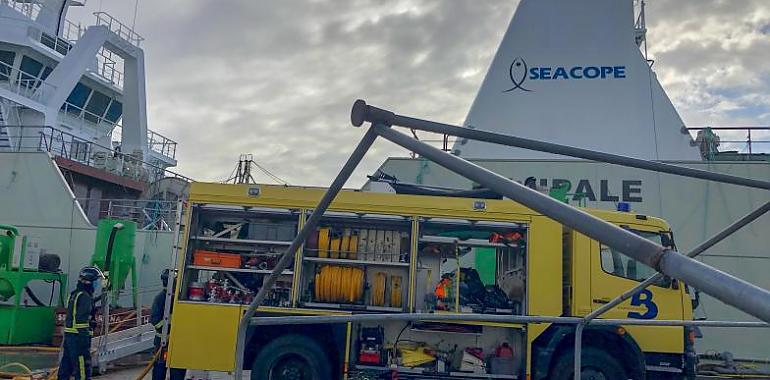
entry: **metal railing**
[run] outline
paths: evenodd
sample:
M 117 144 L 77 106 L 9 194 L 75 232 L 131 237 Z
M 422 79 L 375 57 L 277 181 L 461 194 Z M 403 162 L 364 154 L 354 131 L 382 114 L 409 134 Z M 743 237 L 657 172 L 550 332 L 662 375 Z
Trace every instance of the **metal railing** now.
M 8 6 L 31 19 L 32 20 L 36 20 L 41 12 L 54 13 L 54 17 L 58 15 L 58 11 L 46 6 L 42 0 L 0 0 L 0 5 L 4 5 Z M 85 30 L 80 23 L 75 23 L 65 18 L 61 36 L 64 42 L 74 43 L 81 37 Z M 63 52 L 55 48 L 54 49 L 65 55 L 71 46 Z M 80 3 L 85 4 L 85 0 Z M 49 36 L 49 38 L 57 38 L 53 37 Z
M 177 146 L 177 142 L 158 133 L 152 130 L 148 130 L 147 147 L 152 151 L 170 159 L 175 159 L 175 155 Z M 111 133 L 112 141 L 119 143 L 122 135 L 122 125 L 116 125 Z
M 112 16 L 105 12 L 93 12 L 97 19 L 96 25 L 103 25 L 108 26 L 109 30 L 128 42 L 137 47 L 139 47 L 144 38 L 142 37 L 131 28 L 121 22 Z
M 77 42 L 82 36 L 85 32 L 86 28 L 81 25 L 83 24 L 77 23 L 77 24 L 69 20 L 65 20 L 65 24 L 61 34 L 61 38 L 71 43 Z
M 734 152 L 740 154 L 755 154 L 759 153 L 770 154 L 770 126 L 766 126 L 736 127 L 732 126 L 722 127 L 712 127 L 704 126 L 702 127 L 687 127 L 686 131 L 695 131 L 696 135 L 694 138 L 696 146 L 699 143 L 697 133 L 708 131 L 713 132 L 718 139 L 715 146 L 712 148 L 716 149 L 715 156 L 721 153 L 727 153 Z M 741 139 L 741 135 L 746 137 Z
M 0 87 L 4 88 L 18 95 L 40 102 L 55 91 L 56 87 L 40 79 L 41 72 L 35 75 L 21 70 L 3 62 L 0 62 Z
M 40 0 L 4 0 L 0 1 L 0 5 L 6 5 L 14 9 L 20 13 L 34 20 L 36 18 L 43 8 L 43 6 Z
M 190 178 L 170 171 L 165 168 L 135 157 L 131 154 L 121 152 L 94 142 L 85 140 L 70 133 L 48 126 L 1 126 L 7 133 L 10 140 L 10 147 L 1 149 L 16 151 L 43 151 L 48 152 L 55 156 L 61 157 L 117 175 L 143 182 L 153 182 L 166 177 L 178 178 L 190 182 Z
M 75 120 L 80 121 L 86 121 L 91 123 L 95 125 L 103 124 L 103 123 L 108 125 L 113 126 L 117 125 L 117 121 L 113 122 L 108 119 L 102 115 L 98 115 L 85 109 L 85 108 L 77 106 L 69 102 L 65 102 L 60 109 L 61 112 L 63 112 L 65 117 L 69 117 Z
M 152 200 L 140 199 L 108 199 L 76 198 L 85 212 L 91 222 L 95 224 L 101 219 L 109 218 L 136 222 L 139 229 L 143 230 L 164 231 L 171 231 L 176 223 L 177 205 L 177 201 Z
M 148 130 L 148 148 L 153 151 L 171 159 L 175 159 L 175 155 L 177 146 L 177 142 L 166 137 L 152 130 Z
M 770 182 L 739 177 L 578 148 L 481 130 L 471 129 L 404 116 L 368 105 L 362 100 L 356 100 L 351 111 L 351 122 L 355 127 L 369 121 L 370 126 L 353 152 L 290 245 L 280 257 L 270 275 L 265 278 L 258 292 L 240 320 L 236 342 L 235 373 L 237 379 L 241 377 L 247 327 L 255 322 L 255 313 L 280 275 L 292 263 L 295 254 L 318 225 L 323 215 L 377 138 L 381 137 L 416 153 L 501 195 L 521 204 L 620 252 L 624 255 L 647 265 L 661 273 L 682 281 L 723 302 L 762 320 L 763 322 L 665 321 L 655 320 L 602 320 L 592 319 L 605 310 L 593 312 L 590 318 L 575 318 L 574 365 L 574 379 L 580 379 L 582 371 L 581 359 L 582 333 L 584 327 L 591 324 L 635 324 L 654 325 L 767 327 L 770 320 L 770 291 L 761 288 L 665 247 L 499 175 L 486 169 L 394 130 L 393 126 L 453 135 L 458 137 L 521 148 L 564 155 L 676 175 L 769 190 Z M 732 234 L 744 221 L 738 221 L 698 247 L 705 249 Z M 546 317 L 500 316 L 508 321 L 520 320 L 524 322 Z M 766 205 L 743 218 L 748 221 L 766 212 L 770 206 Z M 343 317 L 382 319 L 390 317 L 383 315 L 373 317 L 356 315 Z M 609 303 L 619 304 L 626 294 L 622 294 Z M 429 314 L 418 317 L 428 319 L 436 316 Z M 294 317 L 280 317 L 282 323 Z M 456 319 L 465 319 L 469 315 L 459 315 Z M 697 249 L 691 255 L 697 255 Z
M 57 37 L 41 31 L 37 29 L 30 28 L 30 34 L 33 34 L 33 38 L 39 40 L 42 44 L 63 55 L 65 55 L 73 48 L 73 44 L 69 41 L 63 38 Z
M 117 87 L 121 89 L 123 88 L 124 75 L 122 69 L 124 66 L 124 61 L 122 58 L 105 47 L 102 47 L 97 54 L 97 75 Z

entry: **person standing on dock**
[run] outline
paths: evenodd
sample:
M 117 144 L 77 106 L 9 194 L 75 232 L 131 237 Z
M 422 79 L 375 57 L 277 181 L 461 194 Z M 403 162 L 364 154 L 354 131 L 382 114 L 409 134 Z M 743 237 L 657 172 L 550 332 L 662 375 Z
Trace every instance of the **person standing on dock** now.
M 152 371 L 152 380 L 165 380 L 167 367 L 166 358 L 167 351 L 162 345 L 162 331 L 163 327 L 165 306 L 170 270 L 166 269 L 161 274 L 161 280 L 164 288 L 154 297 L 151 311 L 150 322 L 155 327 L 156 335 L 154 341 L 155 352 L 163 348 L 163 351 L 157 355 Z M 186 369 L 170 368 L 170 380 L 184 380 L 186 373 Z M 167 333 L 170 331 L 170 323 L 169 325 Z M 173 306 L 173 296 L 171 302 Z M 171 307 L 168 312 L 171 313 Z
M 68 301 L 64 327 L 64 337 L 61 361 L 58 370 L 58 380 L 68 380 L 72 375 L 78 380 L 91 380 L 91 356 L 90 352 L 92 336 L 96 323 L 93 318 L 94 302 L 94 294 L 101 286 L 105 276 L 97 267 L 89 266 L 81 269 L 76 289 L 71 293 Z

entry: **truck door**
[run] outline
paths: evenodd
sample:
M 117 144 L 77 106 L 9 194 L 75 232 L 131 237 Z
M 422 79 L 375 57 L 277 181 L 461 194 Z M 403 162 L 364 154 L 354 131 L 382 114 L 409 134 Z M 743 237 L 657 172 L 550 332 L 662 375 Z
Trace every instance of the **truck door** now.
M 591 294 L 592 310 L 597 309 L 627 290 L 656 273 L 654 269 L 593 240 L 591 250 Z M 614 319 L 642 319 L 681 320 L 683 316 L 682 297 L 679 283 L 667 278 L 656 284 L 651 286 L 602 315 L 601 318 Z M 632 333 L 644 352 L 680 352 L 683 348 L 682 327 L 634 326 L 627 326 L 627 330 Z M 648 226 L 623 226 L 633 232 L 661 244 L 671 240 L 665 238 L 665 232 L 657 231 Z

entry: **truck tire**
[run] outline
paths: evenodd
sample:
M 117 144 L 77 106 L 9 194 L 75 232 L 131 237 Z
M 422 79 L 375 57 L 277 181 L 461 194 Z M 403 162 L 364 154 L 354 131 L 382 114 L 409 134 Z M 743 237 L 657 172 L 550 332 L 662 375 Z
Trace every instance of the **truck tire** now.
M 625 371 L 622 365 L 614 358 L 605 351 L 591 347 L 583 348 L 582 359 L 581 380 L 605 380 L 628 379 Z M 573 350 L 569 350 L 562 353 L 557 360 L 549 378 L 556 380 L 572 380 L 574 371 L 574 354 Z
M 328 358 L 324 351 L 315 340 L 309 337 L 300 335 L 286 335 L 273 340 L 263 347 L 253 362 L 251 376 L 251 380 L 322 380 L 331 379 L 331 371 Z

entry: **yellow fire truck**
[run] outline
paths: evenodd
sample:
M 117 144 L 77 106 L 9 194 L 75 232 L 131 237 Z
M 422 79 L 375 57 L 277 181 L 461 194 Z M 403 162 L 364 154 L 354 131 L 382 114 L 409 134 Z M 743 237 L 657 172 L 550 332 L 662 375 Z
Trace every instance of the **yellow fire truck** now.
M 586 315 L 655 273 L 653 269 L 510 200 L 463 198 L 364 192 L 343 190 L 330 206 L 317 229 L 295 255 L 293 265 L 283 272 L 259 310 L 257 316 L 342 315 L 365 313 L 406 313 L 515 315 L 565 317 Z M 457 320 L 408 322 L 395 320 L 320 324 L 249 327 L 244 364 L 254 379 L 418 378 L 423 379 L 571 379 L 575 325 L 552 323 L 520 323 Z M 263 185 L 234 185 L 194 183 L 191 188 L 178 263 L 178 278 L 170 324 L 169 367 L 234 372 L 236 336 L 240 318 L 262 284 L 326 190 L 321 188 Z M 684 327 L 658 326 L 588 326 L 582 336 L 582 371 L 596 379 L 690 378 L 694 372 L 693 333 Z M 604 318 L 684 320 L 692 319 L 692 302 L 684 284 L 666 278 L 605 314 Z M 584 209 L 591 214 L 665 246 L 673 247 L 673 235 L 664 220 L 636 213 Z

